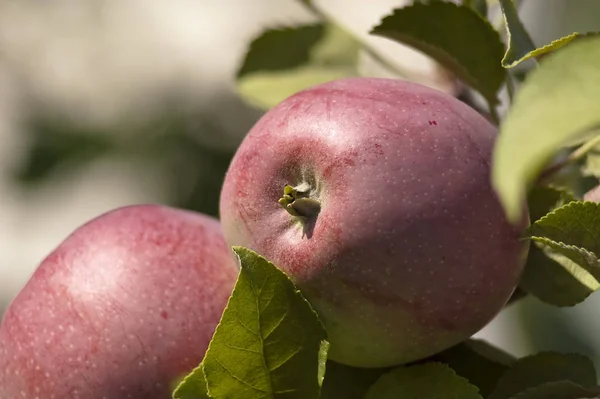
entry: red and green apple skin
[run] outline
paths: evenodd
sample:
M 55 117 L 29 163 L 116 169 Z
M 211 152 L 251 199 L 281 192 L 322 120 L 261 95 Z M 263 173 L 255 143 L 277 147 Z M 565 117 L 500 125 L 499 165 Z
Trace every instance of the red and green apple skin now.
M 330 357 L 340 363 L 365 367 L 389 366 L 422 359 L 462 341 L 482 328 L 500 311 L 519 282 L 528 246 L 518 240 L 521 229 L 509 225 L 490 182 L 491 153 L 498 130 L 469 106 L 447 94 L 407 81 L 369 78 L 354 78 L 334 81 L 299 92 L 266 113 L 247 135 L 236 153 L 225 178 L 220 201 L 220 216 L 228 244 L 250 247 L 288 273 L 321 316 L 331 341 Z
M 171 397 L 173 384 L 201 362 L 237 278 L 238 266 L 224 240 L 219 222 L 202 214 L 154 205 L 141 205 L 121 208 L 105 214 L 80 227 L 44 260 L 7 310 L 0 326 L 0 398 L 7 399 L 141 399 L 166 399 Z

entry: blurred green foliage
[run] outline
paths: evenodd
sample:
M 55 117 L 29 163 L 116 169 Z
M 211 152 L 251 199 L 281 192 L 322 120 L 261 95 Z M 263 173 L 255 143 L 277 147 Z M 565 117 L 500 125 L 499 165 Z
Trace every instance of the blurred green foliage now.
M 110 157 L 149 165 L 148 173 L 158 173 L 166 182 L 168 205 L 203 212 L 214 216 L 218 216 L 218 203 L 221 185 L 226 171 L 233 154 L 233 150 L 225 150 L 205 144 L 201 138 L 220 135 L 224 133 L 207 115 L 199 114 L 191 115 L 173 106 L 160 115 L 140 124 L 124 122 L 118 126 L 104 129 L 79 123 L 72 120 L 34 111 L 25 123 L 26 145 L 22 159 L 12 173 L 17 186 L 27 191 L 27 195 L 35 195 L 37 189 L 52 179 L 80 173 L 90 164 L 106 157 Z

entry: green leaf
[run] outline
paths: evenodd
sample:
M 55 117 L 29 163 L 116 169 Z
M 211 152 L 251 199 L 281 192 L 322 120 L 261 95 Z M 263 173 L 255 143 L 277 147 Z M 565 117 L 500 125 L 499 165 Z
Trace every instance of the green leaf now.
M 510 54 L 508 50 L 502 65 L 507 68 L 511 68 L 529 59 L 541 57 L 557 50 L 566 45 L 576 38 L 581 36 L 578 32 L 558 39 L 546 45 L 527 52 L 523 49 L 525 53 L 517 54 L 517 52 Z
M 251 399 L 256 398 L 294 398 L 305 399 L 318 398 L 323 375 L 327 345 L 325 330 L 313 309 L 285 274 L 265 259 L 252 251 L 241 247 L 233 247 L 241 262 L 241 270 L 235 287 L 208 349 L 203 364 L 209 395 L 214 399 L 237 398 Z
M 500 128 L 500 134 L 495 146 L 492 176 L 494 186 L 511 221 L 516 222 L 521 218 L 522 206 L 528 188 L 546 164 L 565 143 L 583 134 L 600 124 L 600 67 L 600 37 L 582 39 L 547 57 L 536 70 L 532 71 L 516 96 L 513 105 Z
M 54 173 L 61 170 L 77 171 L 88 164 L 106 155 L 116 152 L 118 144 L 114 137 L 106 132 L 78 126 L 72 121 L 41 115 L 37 115 L 26 121 L 27 127 L 26 133 L 30 135 L 29 140 L 30 145 L 22 162 L 15 171 L 15 177 L 20 183 L 34 185 L 43 182 Z
M 487 18 L 488 12 L 488 7 L 487 0 L 463 0 L 463 5 L 467 6 L 473 9 L 483 18 Z
M 430 359 L 439 362 L 447 364 L 459 375 L 465 378 L 472 384 L 478 387 L 482 396 L 487 397 L 492 391 L 503 374 L 508 370 L 510 366 L 516 359 L 510 355 L 482 340 L 471 339 L 464 342 L 434 356 Z
M 532 52 L 536 49 L 536 47 L 519 18 L 517 11 L 512 0 L 501 0 L 499 1 L 503 15 L 507 32 L 508 44 L 506 52 L 502 60 L 502 65 L 506 68 L 514 67 Z
M 549 257 L 554 255 L 548 248 L 532 242 L 524 271 L 519 288 L 523 292 L 531 294 L 546 303 L 556 306 L 572 306 L 585 300 L 593 291 L 589 286 L 583 283 L 576 277 L 580 268 L 571 261 L 561 256 L 554 256 L 556 260 Z M 565 188 L 549 185 L 547 186 L 535 186 L 530 192 L 528 198 L 528 206 L 531 220 L 536 221 L 552 211 L 576 199 L 573 193 Z
M 252 42 L 237 76 L 237 89 L 244 99 L 251 104 L 264 109 L 270 108 L 296 92 L 317 84 L 344 77 L 357 76 L 357 62 L 360 45 L 353 37 L 332 23 L 318 23 L 315 24 L 266 30 Z
M 519 359 L 503 376 L 498 383 L 497 387 L 488 399 L 509 399 L 522 392 L 546 383 L 554 382 L 567 381 L 586 387 L 594 387 L 596 384 L 596 373 L 592 361 L 586 357 L 578 354 L 563 354 L 552 352 L 544 352 Z
M 249 49 L 241 66 L 237 74 L 238 78 L 257 72 L 268 71 L 288 70 L 309 62 L 311 49 L 323 38 L 325 28 L 323 24 L 314 24 L 295 27 L 284 27 L 276 29 L 270 29 L 265 31 L 251 42 Z
M 527 236 L 532 237 L 540 237 L 565 244 L 582 248 L 593 253 L 597 256 L 600 254 L 600 203 L 576 201 L 567 204 L 555 210 L 533 223 L 526 231 Z
M 594 399 L 599 397 L 600 391 L 596 388 L 585 388 L 568 381 L 561 381 L 548 383 L 529 389 L 514 396 L 510 399 Z
M 449 366 L 439 363 L 428 363 L 407 367 L 399 367 L 383 375 L 369 390 L 364 399 L 421 399 L 425 398 L 432 399 L 482 399 L 476 387 L 472 385 L 465 379 L 457 375 Z
M 389 371 L 389 368 L 359 368 L 343 365 L 332 361 L 328 361 L 326 375 L 322 386 L 321 399 L 363 399 L 368 390 L 382 374 Z
M 543 301 L 558 306 L 572 306 L 586 299 L 589 295 L 600 287 L 600 263 L 597 255 L 600 251 L 600 244 L 594 238 L 600 235 L 600 204 L 589 202 L 570 202 L 541 218 L 529 227 L 526 234 L 534 241 L 520 286 Z
M 394 10 L 393 14 L 385 18 L 370 33 L 388 38 L 413 47 L 432 57 L 462 80 L 481 93 L 493 108 L 498 103 L 497 94 L 505 79 L 506 73 L 501 64 L 504 48 L 498 34 L 490 24 L 469 7 L 443 2 L 433 2 L 426 4 L 417 4 Z
M 565 256 L 555 252 L 550 248 L 538 243 L 532 243 L 526 265 L 520 284 L 520 288 L 548 304 L 561 307 L 573 306 L 584 301 L 588 296 L 600 287 L 599 283 L 577 264 Z
M 595 254 L 588 251 L 586 249 L 554 241 L 545 237 L 532 236 L 532 240 L 538 243 L 545 245 L 555 253 L 561 254 L 583 269 L 583 270 L 574 275 L 582 282 L 586 282 L 588 278 L 593 278 L 597 287 L 597 281 L 600 280 L 600 266 L 598 262 L 598 259 Z
M 550 43 L 538 48 L 528 51 L 524 48 L 520 51 L 515 50 L 510 54 L 510 46 L 503 60 L 503 66 L 506 68 L 512 68 L 525 61 L 534 58 L 538 60 L 547 55 L 558 50 L 563 47 L 573 42 L 574 40 L 589 37 L 598 36 L 599 32 L 591 32 L 583 34 L 575 31 L 574 33 L 558 39 L 554 40 Z
M 207 383 L 202 368 L 202 364 L 196 368 L 182 380 L 173 393 L 173 399 L 210 399 L 207 390 Z
M 547 186 L 536 186 L 529 192 L 528 199 L 528 207 L 531 221 L 536 221 L 550 212 L 572 201 L 576 200 L 575 195 L 569 190 L 565 188 L 549 185 Z

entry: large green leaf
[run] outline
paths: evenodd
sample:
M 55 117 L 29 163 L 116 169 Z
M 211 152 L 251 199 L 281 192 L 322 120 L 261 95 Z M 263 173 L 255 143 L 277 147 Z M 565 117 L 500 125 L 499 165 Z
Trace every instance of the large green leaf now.
M 572 262 L 561 256 L 554 256 L 554 260 L 550 256 L 555 255 L 537 243 L 531 242 L 527 261 L 518 292 L 531 294 L 545 302 L 557 306 L 572 306 L 586 299 L 592 291 L 572 274 L 578 270 L 577 266 L 573 267 Z M 576 199 L 573 193 L 565 188 L 549 185 L 545 186 L 537 185 L 530 191 L 527 201 L 531 220 L 536 221 L 552 211 Z
M 493 393 L 489 397 L 489 399 L 509 399 L 522 392 L 546 383 L 554 382 L 567 381 L 586 387 L 594 387 L 596 384 L 596 373 L 592 361 L 584 356 L 576 354 L 563 354 L 552 352 L 545 352 L 519 359 L 502 377 Z
M 554 241 L 545 237 L 532 236 L 532 240 L 546 246 L 552 250 L 552 252 L 560 254 L 564 256 L 583 269 L 589 277 L 593 278 L 597 281 L 600 281 L 600 265 L 597 256 L 593 253 L 583 248 Z
M 202 364 L 210 397 L 216 399 L 234 398 L 257 399 L 273 398 L 304 399 L 318 398 L 323 377 L 327 346 L 326 333 L 315 312 L 287 276 L 264 258 L 249 250 L 241 247 L 233 247 L 241 262 L 241 269 L 238 280 Z
M 296 92 L 317 84 L 344 77 L 357 76 L 357 61 L 360 45 L 353 37 L 337 26 L 331 23 L 318 23 L 314 24 L 266 30 L 252 42 L 237 75 L 237 89 L 244 99 L 251 104 L 264 109 L 270 108 Z
M 501 64 L 504 48 L 499 36 L 492 26 L 470 7 L 444 2 L 432 2 L 425 4 L 420 3 L 394 10 L 393 14 L 383 19 L 379 25 L 373 28 L 372 34 L 388 38 L 413 47 L 432 57 L 462 80 L 477 90 L 485 97 L 492 107 L 498 103 L 497 93 L 504 82 L 506 73 Z
M 540 237 L 564 244 L 581 248 L 593 253 L 598 257 L 600 256 L 600 204 L 593 202 L 573 201 L 551 212 L 535 222 L 528 229 L 526 234 L 530 237 Z
M 516 222 L 521 217 L 522 207 L 528 188 L 546 164 L 565 143 L 584 134 L 600 124 L 600 44 L 600 38 L 584 38 L 546 57 L 537 70 L 533 70 L 517 95 L 513 105 L 500 128 L 500 134 L 495 147 L 492 176 L 494 187 L 498 192 L 510 220 Z
M 528 259 L 520 284 L 521 289 L 550 305 L 562 307 L 573 306 L 582 302 L 600 287 L 599 282 L 573 261 L 561 254 L 542 244 L 534 242 L 530 248 Z
M 532 239 L 533 243 L 521 284 L 521 287 L 543 301 L 556 306 L 572 306 L 586 299 L 589 295 L 600 287 L 600 263 L 597 256 L 600 251 L 600 244 L 597 240 L 600 235 L 600 204 L 589 202 L 571 202 L 549 213 L 532 224 L 527 231 L 527 235 Z
M 432 362 L 408 367 L 399 367 L 383 375 L 369 390 L 364 399 L 395 399 L 399 398 L 406 399 L 482 399 L 478 392 L 478 388 L 472 385 L 465 379 L 459 376 L 448 366 L 444 364 Z

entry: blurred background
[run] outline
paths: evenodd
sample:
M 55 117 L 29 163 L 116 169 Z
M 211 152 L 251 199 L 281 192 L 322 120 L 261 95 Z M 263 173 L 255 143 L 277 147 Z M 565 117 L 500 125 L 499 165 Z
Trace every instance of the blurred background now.
M 45 256 L 79 225 L 113 208 L 134 203 L 161 203 L 217 215 L 219 190 L 226 168 L 238 144 L 264 110 L 245 101 L 236 91 L 235 77 L 251 40 L 267 28 L 315 22 L 318 18 L 299 1 L 289 0 L 156 0 L 0 1 L 0 315 Z M 596 317 L 600 299 L 598 295 L 579 306 L 566 309 L 551 308 L 530 297 L 508 308 L 479 335 L 518 355 L 546 349 L 583 352 L 600 357 L 600 318 Z M 367 31 L 394 8 L 404 5 L 409 1 L 318 0 L 313 2 L 325 15 L 370 46 L 370 52 L 359 52 L 358 69 L 362 75 L 398 77 L 417 81 L 459 96 L 469 94 L 433 61 L 412 50 L 380 38 L 368 36 Z M 575 31 L 600 30 L 600 3 L 596 0 L 524 0 L 520 12 L 538 45 Z

